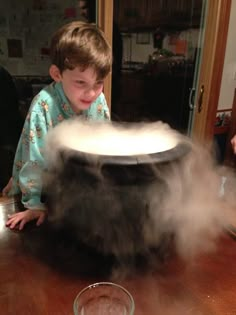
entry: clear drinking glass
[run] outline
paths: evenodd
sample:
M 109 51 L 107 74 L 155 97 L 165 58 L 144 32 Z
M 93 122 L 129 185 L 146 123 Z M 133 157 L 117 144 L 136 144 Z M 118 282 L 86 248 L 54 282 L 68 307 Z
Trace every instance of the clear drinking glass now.
M 126 289 L 119 285 L 111 282 L 99 282 L 90 285 L 82 290 L 75 299 L 73 307 L 74 315 L 133 315 L 135 307 L 134 301 L 132 296 Z

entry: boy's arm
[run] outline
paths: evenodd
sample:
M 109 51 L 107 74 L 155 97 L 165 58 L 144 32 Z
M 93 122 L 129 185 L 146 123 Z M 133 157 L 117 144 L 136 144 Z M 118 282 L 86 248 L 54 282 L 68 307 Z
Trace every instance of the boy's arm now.
M 18 176 L 19 182 L 19 186 L 22 193 L 22 201 L 25 207 L 25 208 L 36 209 L 40 209 L 44 210 L 45 208 L 44 204 L 41 202 L 42 180 L 42 175 L 45 164 L 43 154 L 43 150 L 45 143 L 45 139 L 48 131 L 47 130 L 46 120 L 42 112 L 36 112 L 32 111 L 29 118 L 26 122 L 22 133 L 21 140 L 21 159 L 17 160 L 18 155 L 16 153 L 15 165 L 23 163 L 22 164 L 19 170 Z
M 42 174 L 44 167 L 44 160 L 42 150 L 43 149 L 47 132 L 47 127 L 45 118 L 42 113 L 33 111 L 27 118 L 22 133 L 16 154 L 14 163 L 13 176 L 13 185 L 18 185 L 22 194 L 22 202 L 27 210 L 16 213 L 10 216 L 6 224 L 11 228 L 17 227 L 21 230 L 28 221 L 37 220 L 35 224 L 40 225 L 44 220 L 46 215 L 45 206 L 41 201 L 42 179 Z

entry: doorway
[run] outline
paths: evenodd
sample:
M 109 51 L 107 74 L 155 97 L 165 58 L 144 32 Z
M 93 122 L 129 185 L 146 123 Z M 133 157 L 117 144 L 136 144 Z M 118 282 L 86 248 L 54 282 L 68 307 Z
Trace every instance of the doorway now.
M 120 39 L 117 34 L 118 28 L 123 46 L 123 53 L 119 77 L 117 77 L 117 68 L 115 72 L 115 77 L 112 81 L 112 119 L 131 122 L 142 121 L 153 121 L 160 120 L 168 124 L 173 128 L 185 133 L 188 131 L 189 121 L 193 107 L 191 109 L 189 102 L 193 102 L 194 95 L 190 98 L 190 93 L 193 89 L 194 80 L 198 71 L 198 61 L 201 51 L 202 21 L 206 8 L 204 0 L 192 1 L 181 1 L 177 3 L 154 1 L 129 2 L 121 0 L 114 2 L 113 19 L 113 24 L 116 33 L 113 33 L 113 42 L 115 46 Z M 116 54 L 113 58 L 116 62 Z
M 200 140 L 213 139 L 214 124 L 219 95 L 224 58 L 228 27 L 231 4 L 231 0 L 208 0 L 206 16 L 205 15 L 204 44 L 201 53 L 201 58 L 199 67 L 198 82 L 196 88 L 194 106 L 194 113 L 192 123 L 192 127 L 191 136 Z M 98 10 L 99 24 L 104 29 L 110 40 L 112 43 L 112 21 L 111 14 L 113 11 L 113 6 L 116 2 L 105 0 L 98 0 Z M 200 88 L 203 83 L 205 87 L 205 90 L 202 105 L 202 110 L 200 113 L 196 110 L 200 92 Z M 108 78 L 105 84 L 105 93 L 109 104 L 113 106 L 110 101 L 111 89 L 111 78 Z M 218 49 L 219 46 L 222 49 Z

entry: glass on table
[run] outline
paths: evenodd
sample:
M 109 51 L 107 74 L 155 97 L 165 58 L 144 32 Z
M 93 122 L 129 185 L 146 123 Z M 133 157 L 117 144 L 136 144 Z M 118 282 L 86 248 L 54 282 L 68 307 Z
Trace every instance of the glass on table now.
M 82 290 L 75 299 L 73 307 L 74 311 L 74 315 L 133 315 L 135 306 L 134 301 L 132 296 L 126 289 L 119 285 L 111 282 L 99 282 L 90 285 Z

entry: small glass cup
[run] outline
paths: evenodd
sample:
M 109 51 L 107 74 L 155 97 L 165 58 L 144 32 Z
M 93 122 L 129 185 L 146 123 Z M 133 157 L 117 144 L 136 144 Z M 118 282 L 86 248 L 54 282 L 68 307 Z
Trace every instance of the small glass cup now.
M 134 301 L 132 296 L 126 289 L 119 285 L 111 282 L 99 282 L 90 285 L 82 290 L 75 298 L 73 307 L 74 315 L 133 315 L 135 307 Z

